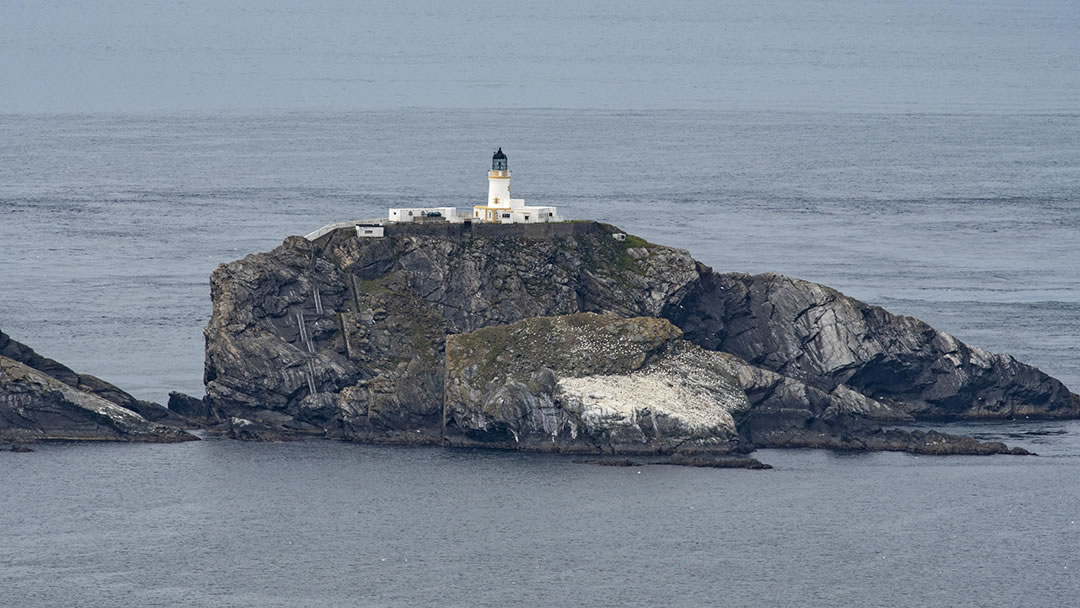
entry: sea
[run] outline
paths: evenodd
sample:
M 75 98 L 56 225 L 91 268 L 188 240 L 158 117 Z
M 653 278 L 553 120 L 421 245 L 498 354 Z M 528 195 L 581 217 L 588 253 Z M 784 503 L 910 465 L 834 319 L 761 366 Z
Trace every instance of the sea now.
M 501 3 L 183 2 L 160 6 L 109 0 L 82 8 L 57 3 L 3 2 L 0 35 L 0 329 L 45 355 L 160 403 L 173 391 L 202 395 L 203 330 L 211 312 L 208 277 L 217 265 L 270 249 L 332 221 L 380 217 L 392 206 L 470 206 L 484 200 L 490 155 L 500 145 L 509 157 L 515 195 L 573 218 L 604 220 L 653 242 L 684 248 L 720 272 L 776 272 L 826 284 L 895 313 L 915 316 L 974 345 L 1012 355 L 1080 389 L 1080 5 L 1057 1 L 871 2 Z M 554 455 L 375 446 L 321 441 L 257 445 L 214 437 L 179 445 L 54 443 L 27 454 L 0 452 L 0 607 L 589 606 L 1072 607 L 1080 600 L 1080 421 L 1020 421 L 934 426 L 1027 448 L 1040 456 L 943 457 L 802 450 L 755 451 L 768 471 L 588 466 Z

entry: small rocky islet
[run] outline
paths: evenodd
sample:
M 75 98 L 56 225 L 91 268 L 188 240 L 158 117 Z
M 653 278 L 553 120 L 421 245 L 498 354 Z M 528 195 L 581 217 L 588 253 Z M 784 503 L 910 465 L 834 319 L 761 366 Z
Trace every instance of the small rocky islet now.
M 199 426 L 243 440 L 279 440 L 312 437 L 375 443 L 446 445 L 597 455 L 586 462 L 666 462 L 696 466 L 763 466 L 745 454 L 759 448 L 806 447 L 851 450 L 894 450 L 925 454 L 1024 454 L 1025 450 L 944 433 L 900 430 L 905 423 L 954 420 L 1080 417 L 1080 398 L 1038 369 L 964 343 L 921 322 L 848 297 L 828 287 L 775 274 L 717 273 L 682 250 L 649 243 L 600 222 L 579 221 L 533 225 L 468 223 L 387 224 L 381 236 L 369 239 L 347 226 L 313 238 L 290 237 L 276 249 L 219 266 L 211 276 L 212 317 L 206 328 L 205 398 L 171 394 L 168 408 L 139 400 L 98 379 L 78 374 L 0 333 L 0 442 L 23 443 L 49 439 L 179 441 L 195 438 L 182 429 Z
M 183 429 L 195 428 L 197 424 L 159 404 L 137 399 L 119 388 L 91 375 L 80 374 L 54 360 L 41 356 L 32 349 L 0 331 L 0 443 L 12 444 L 10 450 L 16 452 L 33 451 L 22 444 L 48 440 L 134 441 L 172 443 L 199 439 Z
M 1011 357 L 972 347 L 920 321 L 859 302 L 825 286 L 773 274 L 717 273 L 682 250 L 653 244 L 600 222 L 583 221 L 537 225 L 468 223 L 386 224 L 383 236 L 367 239 L 348 226 L 309 239 L 290 237 L 277 249 L 220 266 L 211 276 L 213 314 L 206 329 L 205 408 L 240 436 L 275 438 L 314 436 L 356 441 L 473 446 L 595 454 L 697 452 L 728 455 L 768 447 L 898 450 L 929 454 L 1012 452 L 1006 446 L 938 433 L 908 432 L 894 428 L 909 422 L 969 419 L 1068 418 L 1080 416 L 1080 399 L 1048 375 Z

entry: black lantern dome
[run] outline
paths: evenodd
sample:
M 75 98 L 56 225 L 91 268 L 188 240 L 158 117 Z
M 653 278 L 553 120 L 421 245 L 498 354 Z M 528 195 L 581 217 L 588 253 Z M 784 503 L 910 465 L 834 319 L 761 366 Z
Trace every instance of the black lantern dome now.
M 492 160 L 492 171 L 508 171 L 508 165 L 507 156 L 502 151 L 500 146 L 496 153 L 494 153 Z

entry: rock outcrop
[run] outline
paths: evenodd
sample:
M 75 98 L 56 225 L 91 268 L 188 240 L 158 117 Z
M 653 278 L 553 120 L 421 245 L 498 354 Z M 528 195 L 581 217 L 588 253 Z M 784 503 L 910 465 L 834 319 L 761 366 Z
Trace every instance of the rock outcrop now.
M 169 393 L 169 398 L 167 406 L 169 411 L 192 421 L 207 425 L 211 425 L 220 422 L 220 418 L 216 414 L 207 402 L 200 398 L 190 396 L 179 392 L 174 391 Z
M 568 316 L 534 318 L 447 337 L 444 436 L 448 445 L 473 445 L 537 451 L 634 454 L 685 451 L 730 453 L 738 448 L 740 442 L 736 422 L 749 412 L 749 403 L 727 360 L 721 354 L 704 350 L 681 339 L 682 332 L 663 319 L 582 313 Z
M 752 404 L 745 437 L 754 445 L 800 444 L 792 428 L 832 438 L 834 445 L 849 444 L 848 439 L 879 433 L 879 422 L 935 418 L 1080 417 L 1080 399 L 1044 373 L 1011 358 L 971 347 L 914 319 L 894 315 L 823 286 L 775 275 L 717 274 L 684 251 L 655 245 L 595 222 L 536 225 L 388 225 L 383 238 L 360 238 L 350 229 L 337 229 L 313 241 L 291 236 L 277 249 L 220 266 L 210 277 L 214 311 L 206 330 L 206 404 L 223 420 L 235 418 L 281 433 L 373 441 L 432 443 L 442 442 L 446 337 L 538 317 L 590 312 L 668 319 L 684 332 L 684 339 L 708 350 L 725 352 Z M 516 383 L 544 388 L 548 376 L 515 379 Z
M 41 356 L 29 347 L 0 332 L 0 441 L 31 441 L 53 439 L 74 439 L 170 442 L 198 439 L 179 430 L 193 426 L 189 420 L 155 403 L 141 400 L 94 376 L 78 373 L 51 359 Z
M 710 273 L 670 318 L 686 332 L 688 339 L 704 347 L 734 354 L 759 367 L 798 381 L 832 395 L 854 391 L 875 401 L 864 414 L 894 419 L 899 411 L 920 419 L 975 419 L 1029 417 L 1080 417 L 1080 397 L 1069 392 L 1062 383 L 1008 355 L 996 354 L 965 344 L 917 319 L 893 314 L 848 297 L 829 287 L 775 274 L 750 275 Z
M 77 373 L 68 367 L 54 360 L 40 355 L 28 346 L 17 341 L 0 331 L 0 356 L 5 356 L 43 373 L 72 387 L 104 399 L 137 413 L 150 421 L 181 428 L 190 428 L 194 426 L 189 419 L 157 403 L 138 399 L 117 387 L 92 375 Z
M 5 356 L 0 356 L 0 441 L 17 443 L 47 440 L 99 440 L 165 442 L 176 442 L 198 439 L 183 430 L 149 421 L 135 412 L 89 392 L 77 389 L 44 373 Z

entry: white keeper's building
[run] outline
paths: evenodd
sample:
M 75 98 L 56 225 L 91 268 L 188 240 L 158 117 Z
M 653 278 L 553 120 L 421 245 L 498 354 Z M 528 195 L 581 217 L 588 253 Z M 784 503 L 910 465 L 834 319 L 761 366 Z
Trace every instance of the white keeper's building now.
M 389 218 L 390 222 L 437 221 L 460 222 L 467 219 L 492 223 L 542 223 L 563 221 L 558 215 L 556 207 L 550 206 L 526 206 L 523 199 L 512 199 L 510 193 L 510 182 L 511 174 L 508 168 L 508 159 L 500 148 L 493 155 L 491 169 L 488 173 L 489 185 L 488 197 L 485 205 L 473 206 L 471 217 L 459 215 L 456 207 L 408 208 L 389 208 Z

